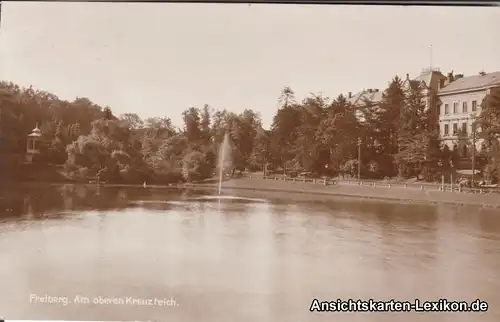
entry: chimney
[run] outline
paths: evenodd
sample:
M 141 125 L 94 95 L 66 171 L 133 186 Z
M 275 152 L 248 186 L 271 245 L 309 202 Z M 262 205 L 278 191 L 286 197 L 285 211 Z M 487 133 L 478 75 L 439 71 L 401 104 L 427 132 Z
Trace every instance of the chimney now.
M 379 92 L 379 89 L 376 89 L 373 91 L 378 92 Z
M 482 71 L 478 74 L 481 76 L 485 76 L 487 74 L 483 71 Z
M 441 78 L 439 82 L 439 89 L 443 88 L 443 86 L 444 88 L 446 84 L 446 80 L 445 78 Z
M 453 72 L 452 70 L 450 73 L 449 71 L 447 78 L 448 76 L 448 83 L 450 83 L 454 81 L 454 77 Z
M 454 80 L 457 80 L 464 77 L 464 75 L 462 74 L 457 74 L 456 76 L 455 74 Z
M 366 90 L 369 92 L 367 93 L 372 93 L 374 91 L 371 89 Z
M 409 81 L 410 79 L 409 73 L 407 73 L 406 76 L 406 80 Z
M 348 98 L 352 98 L 352 92 L 348 92 Z

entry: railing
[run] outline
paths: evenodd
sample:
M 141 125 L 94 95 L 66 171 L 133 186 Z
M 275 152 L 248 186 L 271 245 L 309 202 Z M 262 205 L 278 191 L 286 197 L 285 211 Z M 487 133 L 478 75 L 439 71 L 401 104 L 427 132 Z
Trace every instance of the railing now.
M 337 180 L 333 179 L 308 178 L 302 177 L 294 177 L 296 178 L 281 176 L 259 176 L 258 178 L 269 180 L 286 181 L 290 182 L 309 183 L 327 185 L 333 185 L 337 184 Z
M 430 72 L 437 71 L 435 72 L 440 72 L 440 68 L 434 67 L 427 67 L 429 68 L 424 68 L 422 69 L 422 73 Z
M 406 183 L 387 181 L 381 181 L 365 179 L 359 181 L 356 179 L 320 178 L 315 178 L 297 177 L 295 178 L 283 176 L 259 176 L 258 178 L 269 180 L 317 184 L 326 186 L 331 185 L 355 185 L 384 188 L 401 188 L 427 190 L 467 193 L 477 193 L 481 194 L 500 193 L 500 187 L 480 187 L 474 188 L 461 186 L 458 184 L 449 184 L 451 183 L 440 184 L 424 182 L 420 183 Z

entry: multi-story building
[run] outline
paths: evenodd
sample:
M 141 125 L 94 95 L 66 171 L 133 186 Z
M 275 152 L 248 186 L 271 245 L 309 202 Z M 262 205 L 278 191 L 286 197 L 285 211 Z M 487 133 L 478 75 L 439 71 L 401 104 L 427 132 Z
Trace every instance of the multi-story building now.
M 408 89 L 411 87 L 415 88 L 419 87 L 422 91 L 426 108 L 432 110 L 434 117 L 431 121 L 435 124 L 437 124 L 438 118 L 438 102 L 437 95 L 440 87 L 444 86 L 447 78 L 437 69 L 433 68 L 422 69 L 421 75 L 413 79 L 410 79 L 410 75 L 406 73 L 406 77 L 403 81 L 403 88 Z M 365 111 L 377 108 L 377 107 L 382 99 L 383 93 L 377 89 L 367 89 L 353 95 L 350 91 L 348 95 L 348 100 L 356 109 L 356 115 L 360 121 L 365 121 Z
M 450 148 L 459 141 L 458 133 L 469 136 L 476 130 L 474 123 L 481 110 L 481 104 L 486 95 L 496 90 L 500 90 L 500 72 L 484 73 L 465 77 L 461 74 L 454 75 L 452 71 L 445 76 L 437 68 L 428 68 L 423 70 L 419 76 L 413 79 L 407 74 L 402 84 L 406 88 L 420 86 L 426 104 L 426 108 L 431 110 L 433 118 L 429 121 L 438 128 L 441 139 Z M 356 115 L 360 121 L 365 121 L 365 111 L 376 109 L 383 97 L 383 92 L 376 89 L 368 89 L 355 94 L 349 93 L 347 99 L 356 109 Z M 478 151 L 482 141 L 478 139 L 475 144 Z M 462 153 L 465 158 L 468 151 L 465 148 Z
M 458 140 L 458 133 L 469 136 L 476 131 L 474 121 L 481 111 L 481 104 L 483 100 L 491 91 L 500 89 L 500 72 L 494 72 L 490 73 L 479 73 L 478 75 L 468 76 L 449 74 L 446 84 L 439 89 L 438 93 L 439 103 L 439 123 L 440 135 L 446 145 L 451 148 Z M 481 145 L 481 140 L 476 140 L 476 149 L 479 149 Z M 464 150 L 464 154 L 468 151 Z

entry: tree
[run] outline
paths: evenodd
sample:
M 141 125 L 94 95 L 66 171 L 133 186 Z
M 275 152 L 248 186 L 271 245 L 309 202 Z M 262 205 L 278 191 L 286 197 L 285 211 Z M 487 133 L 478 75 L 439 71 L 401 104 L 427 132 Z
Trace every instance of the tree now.
M 300 124 L 296 131 L 297 133 L 292 151 L 294 155 L 294 160 L 299 164 L 302 169 L 313 172 L 318 173 L 322 172 L 326 164 L 328 164 L 328 156 L 327 152 L 322 145 L 317 139 L 317 130 L 325 116 L 329 102 L 328 98 L 320 94 L 318 95 L 313 94 L 305 98 L 300 105 L 299 110 L 300 120 Z
M 403 88 L 403 84 L 400 78 L 397 75 L 389 84 L 389 86 L 382 96 L 382 100 L 378 110 L 378 124 L 382 137 L 386 139 L 386 152 L 392 154 L 396 153 L 398 150 L 398 140 L 400 136 L 402 128 L 401 124 L 403 113 L 402 114 L 406 101 L 405 94 Z
M 279 102 L 282 108 L 286 108 L 292 105 L 296 104 L 295 95 L 294 91 L 288 86 L 285 86 L 282 90 L 278 99 Z
M 131 130 L 138 129 L 143 127 L 144 123 L 140 117 L 135 113 L 126 113 L 120 115 L 119 119 L 125 126 Z
M 419 175 L 423 168 L 427 160 L 427 153 L 430 141 L 429 133 L 435 129 L 428 129 L 429 122 L 428 118 L 430 113 L 426 109 L 423 93 L 423 89 L 419 83 L 414 82 L 410 82 L 404 98 L 404 104 L 400 110 L 399 118 L 400 122 L 397 127 L 398 133 L 398 151 L 395 155 L 395 160 L 398 166 L 400 176 L 405 177 L 410 177 Z
M 458 167 L 460 159 L 460 152 L 457 144 L 455 142 L 452 147 L 450 158 L 450 163 L 451 167 L 455 169 L 456 168 Z
M 317 141 L 321 143 L 323 150 L 328 151 L 328 166 L 335 171 L 343 171 L 343 165 L 349 160 L 357 158 L 357 146 L 358 138 L 363 136 L 361 125 L 356 117 L 354 107 L 348 104 L 344 96 L 340 95 L 327 108 L 326 115 L 320 123 L 317 129 L 316 136 Z
M 486 167 L 488 168 L 486 172 L 490 180 L 496 182 L 500 177 L 500 144 L 499 140 L 500 136 L 500 90 L 495 88 L 490 90 L 490 92 L 483 100 L 481 104 L 481 112 L 476 123 L 479 127 L 481 131 L 480 136 L 484 141 L 482 149 L 483 154 L 487 161 Z
M 339 172 L 347 172 L 356 175 L 358 166 L 358 145 L 361 150 L 361 172 L 363 176 L 378 177 L 391 176 L 397 173 L 405 177 L 422 174 L 429 180 L 434 180 L 442 174 L 452 171 L 451 164 L 458 165 L 458 156 L 471 142 L 465 135 L 460 135 L 454 149 L 442 147 L 426 106 L 420 84 L 395 77 L 384 91 L 380 102 L 364 101 L 365 107 L 352 106 L 342 94 L 333 99 L 321 94 L 311 94 L 298 102 L 292 89 L 287 86 L 280 92 L 279 103 L 270 130 L 263 129 L 260 115 L 250 108 L 240 113 L 212 110 L 207 103 L 200 109 L 192 107 L 183 112 L 183 129 L 175 128 L 168 116 L 151 118 L 142 121 L 136 113 L 126 113 L 117 118 L 113 115 L 110 107 L 103 107 L 82 96 L 72 101 L 65 101 L 52 94 L 31 88 L 22 88 L 12 83 L 0 82 L 0 146 L 2 154 L 2 171 L 7 172 L 16 167 L 20 160 L 6 163 L 6 154 L 19 155 L 26 150 L 26 137 L 38 122 L 43 133 L 42 148 L 45 163 L 65 163 L 68 173 L 82 179 L 98 175 L 104 180 L 116 182 L 139 182 L 149 180 L 159 183 L 176 182 L 183 176 L 189 180 L 200 180 L 212 174 L 217 165 L 217 155 L 226 133 L 231 140 L 231 170 L 259 170 L 268 165 L 270 170 L 305 170 L 319 174 L 335 175 Z M 477 166 L 482 159 L 488 164 L 487 172 L 492 178 L 500 174 L 500 121 L 499 94 L 493 89 L 482 104 L 483 108 L 478 121 L 483 130 L 479 137 L 484 138 L 484 148 L 476 154 Z
M 150 118 L 146 119 L 144 126 L 144 131 L 142 132 L 146 136 L 155 140 L 162 140 L 169 137 L 173 136 L 177 132 L 173 125 L 171 119 L 168 117 L 156 117 L 154 118 Z
M 399 146 L 401 131 L 402 111 L 405 106 L 406 98 L 402 81 L 397 75 L 389 84 L 388 88 L 383 92 L 381 102 L 367 113 L 373 114 L 368 117 L 369 121 L 369 136 L 373 138 L 377 152 L 377 160 L 380 166 L 380 171 L 383 176 L 392 176 L 396 173 L 395 164 L 396 166 L 395 154 L 399 152 Z
M 176 131 L 172 124 L 170 118 L 166 117 L 161 118 L 157 117 L 155 118 L 149 118 L 147 119 L 143 128 L 132 132 L 133 136 L 136 138 L 139 143 L 140 148 L 143 158 L 147 159 L 155 154 L 163 143 L 168 139 L 176 135 Z
M 189 143 L 194 144 L 200 143 L 200 139 L 202 138 L 201 133 L 202 133 L 201 129 L 200 118 L 200 112 L 197 108 L 192 107 L 182 112 L 184 123 L 184 133 Z
M 68 163 L 73 169 L 84 168 L 88 168 L 88 175 L 100 175 L 103 180 L 116 182 L 132 180 L 136 182 L 143 180 L 146 172 L 145 165 L 140 153 L 130 143 L 130 130 L 126 125 L 119 121 L 102 118 L 92 122 L 92 128 L 91 133 L 87 136 L 81 136 L 67 147 L 68 159 Z
M 201 123 L 200 121 L 201 132 L 202 138 L 205 144 L 209 143 L 212 137 L 211 128 L 210 129 L 211 121 L 211 112 L 208 104 L 205 104 L 201 113 Z
M 442 173 L 443 168 L 442 167 L 444 163 L 442 149 L 442 144 L 437 131 L 433 131 L 427 134 L 427 138 L 428 142 L 426 152 L 426 159 L 421 173 L 427 181 L 433 181 L 440 180 Z
M 76 140 L 81 134 L 80 125 L 79 123 L 75 123 L 67 126 L 65 131 L 67 132 L 67 141 L 70 142 Z
M 249 165 L 248 162 L 254 149 L 254 140 L 258 132 L 261 128 L 261 122 L 259 114 L 249 109 L 243 111 L 240 115 L 235 115 L 229 122 L 229 133 L 233 146 L 237 151 L 237 157 L 233 157 L 234 164 L 236 168 L 243 170 Z
M 460 157 L 465 158 L 469 157 L 470 156 L 470 152 L 472 149 L 472 142 L 467 132 L 465 132 L 460 129 L 457 133 L 457 139 L 455 143 L 457 147 Z
M 182 160 L 185 154 L 188 153 L 188 142 L 185 136 L 181 134 L 177 134 L 164 140 L 159 147 L 155 147 L 155 151 L 144 157 L 146 163 L 155 173 L 160 174 L 163 180 L 170 180 L 177 181 L 182 175 Z
M 302 123 L 302 111 L 299 105 L 292 102 L 291 94 L 288 92 L 281 108 L 279 108 L 273 119 L 273 122 L 271 126 L 271 137 L 270 146 L 271 162 L 275 168 L 280 167 L 285 168 L 285 163 L 294 159 L 296 155 L 290 147 L 296 147 L 295 142 L 299 135 L 299 129 Z
M 113 117 L 111 109 L 109 107 L 105 107 L 103 111 L 103 118 L 106 120 L 111 120 Z
M 183 165 L 182 172 L 185 179 L 190 182 L 196 181 L 200 181 L 207 178 L 211 176 L 212 171 L 208 163 L 206 162 L 204 154 L 200 152 L 196 151 L 192 151 L 183 158 Z
M 261 128 L 257 133 L 254 142 L 252 153 L 249 159 L 249 164 L 253 170 L 254 169 L 264 170 L 266 165 L 270 159 L 270 139 L 269 137 L 270 133 Z

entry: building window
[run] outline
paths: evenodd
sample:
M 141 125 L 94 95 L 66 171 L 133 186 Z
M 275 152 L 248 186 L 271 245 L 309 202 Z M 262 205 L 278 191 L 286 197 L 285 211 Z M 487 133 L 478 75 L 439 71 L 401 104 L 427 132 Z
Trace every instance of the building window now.
M 444 113 L 445 115 L 449 114 L 449 104 L 445 104 L 445 108 Z
M 462 123 L 462 134 L 465 135 L 467 134 L 467 123 Z
M 468 112 L 468 108 L 467 103 L 465 100 L 462 104 L 462 111 L 463 113 L 467 113 Z
M 472 112 L 475 112 L 477 109 L 477 102 L 478 101 L 474 100 L 472 102 Z
M 453 135 L 456 135 L 458 131 L 458 123 L 453 123 Z
M 439 117 L 440 113 L 440 107 L 438 104 L 437 109 L 437 114 Z
M 448 136 L 449 134 L 449 124 L 445 124 L 444 127 L 444 136 Z
M 472 133 L 476 132 L 476 124 L 474 123 L 472 123 L 471 128 Z
M 453 114 L 457 114 L 458 112 L 458 102 L 454 102 L 453 105 Z

